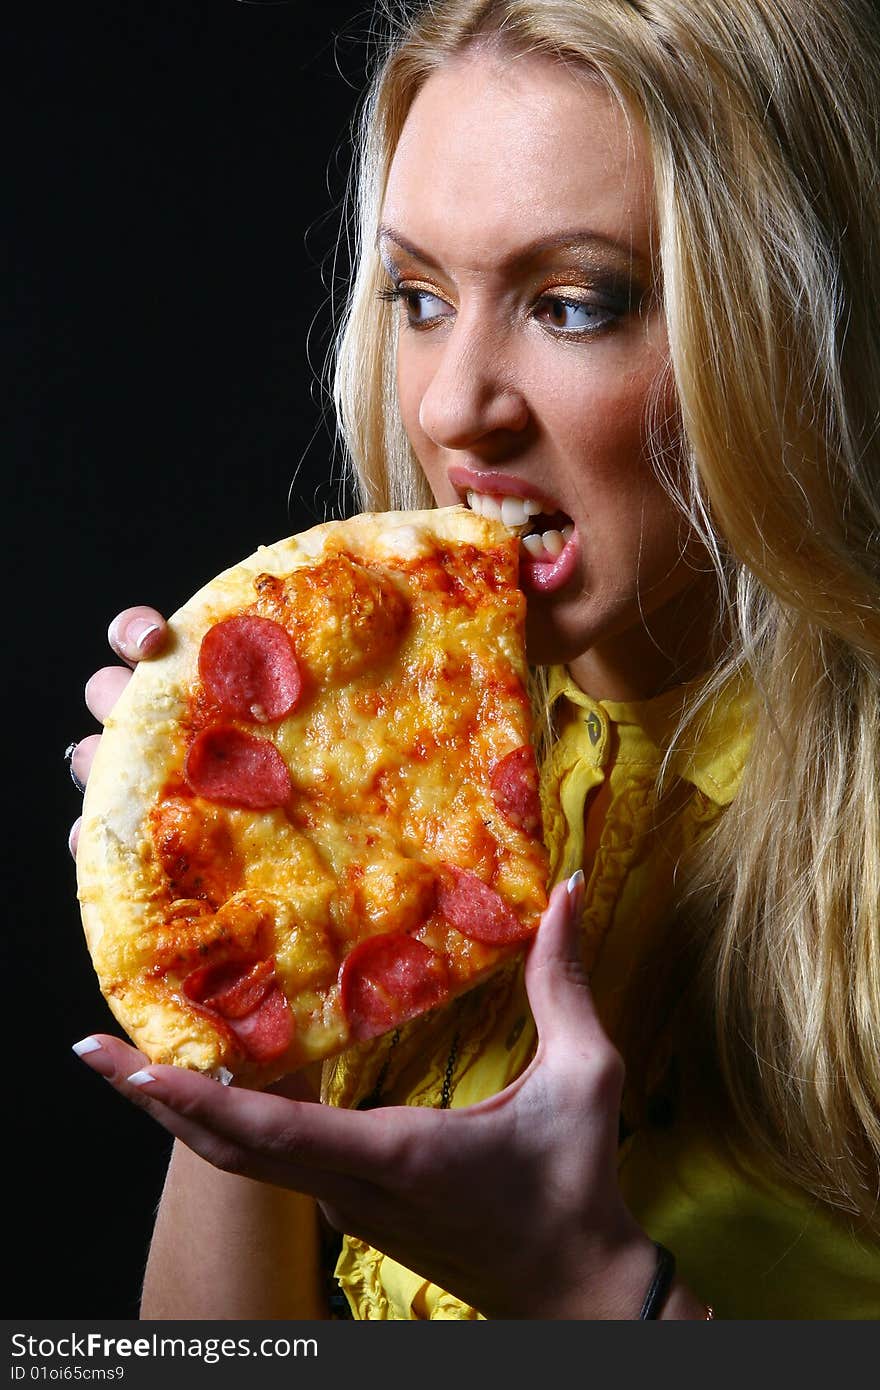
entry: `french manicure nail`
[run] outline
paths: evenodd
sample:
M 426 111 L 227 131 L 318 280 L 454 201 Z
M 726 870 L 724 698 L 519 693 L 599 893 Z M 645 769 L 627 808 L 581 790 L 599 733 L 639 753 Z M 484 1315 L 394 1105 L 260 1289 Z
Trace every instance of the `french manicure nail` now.
M 570 919 L 576 924 L 579 920 L 584 899 L 585 885 L 584 872 L 580 868 L 569 879 L 566 886 Z
M 128 1076 L 127 1081 L 131 1084 L 137 1086 L 142 1086 L 158 1080 L 152 1073 L 145 1069 L 141 1069 Z
M 91 1053 L 101 1050 L 101 1044 L 94 1036 L 88 1036 L 73 1045 L 73 1050 L 77 1056 L 82 1057 Z
M 65 751 L 64 757 L 68 764 L 68 768 L 71 779 L 78 791 L 82 794 L 85 790 L 85 785 L 78 776 L 74 768 L 73 759 L 79 743 L 73 742 L 68 745 Z
M 138 630 L 140 624 L 135 622 L 129 630 L 129 635 L 138 651 L 143 652 L 148 640 L 152 634 L 160 630 L 160 625 L 155 623 L 149 624 L 139 631 Z

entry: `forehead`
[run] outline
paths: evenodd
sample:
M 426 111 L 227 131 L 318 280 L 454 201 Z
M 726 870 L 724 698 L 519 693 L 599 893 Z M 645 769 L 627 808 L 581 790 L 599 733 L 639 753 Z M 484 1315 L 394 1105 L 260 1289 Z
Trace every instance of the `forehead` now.
M 412 104 L 392 161 L 380 220 L 447 263 L 477 270 L 494 266 L 524 243 L 576 229 L 610 237 L 646 255 L 651 251 L 652 183 L 647 144 L 638 122 L 631 120 L 601 82 L 539 55 L 516 58 L 477 51 L 444 66 L 429 78 Z

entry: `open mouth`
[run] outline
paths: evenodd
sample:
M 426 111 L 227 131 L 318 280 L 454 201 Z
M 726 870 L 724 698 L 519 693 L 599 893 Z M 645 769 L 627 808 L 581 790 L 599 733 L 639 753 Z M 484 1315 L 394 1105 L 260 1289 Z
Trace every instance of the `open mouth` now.
M 520 537 L 520 582 L 523 589 L 549 595 L 561 589 L 576 576 L 580 553 L 578 533 L 571 518 L 561 510 L 544 510 L 549 501 L 508 494 L 482 492 L 472 487 L 466 487 L 466 498 L 469 508 L 488 518 L 499 521 Z
M 570 518 L 562 511 L 544 512 L 539 501 L 533 499 L 482 493 L 469 489 L 466 494 L 468 506 L 474 511 L 490 519 L 500 521 L 509 529 L 519 535 L 523 549 L 532 560 L 542 564 L 551 564 L 560 557 L 574 533 L 574 526 Z

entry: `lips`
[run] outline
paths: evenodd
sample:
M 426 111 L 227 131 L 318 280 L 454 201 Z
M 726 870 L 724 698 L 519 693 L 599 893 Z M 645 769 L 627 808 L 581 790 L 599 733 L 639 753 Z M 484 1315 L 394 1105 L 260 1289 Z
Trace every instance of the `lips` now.
M 505 496 L 526 499 L 533 499 L 539 503 L 543 512 L 553 513 L 559 511 L 558 502 L 532 484 L 511 475 L 473 469 L 461 464 L 454 464 L 449 469 L 448 478 L 463 500 L 468 490 L 500 498 Z
M 575 529 L 560 554 L 549 562 L 531 556 L 521 545 L 520 554 L 520 582 L 523 589 L 546 593 L 556 592 L 569 582 L 577 569 L 580 550 L 577 532 Z
M 520 582 L 524 589 L 547 594 L 555 592 L 569 582 L 578 567 L 580 546 L 576 528 L 568 515 L 559 508 L 556 500 L 515 476 L 473 469 L 457 463 L 449 469 L 449 480 L 472 510 L 501 521 L 520 536 Z

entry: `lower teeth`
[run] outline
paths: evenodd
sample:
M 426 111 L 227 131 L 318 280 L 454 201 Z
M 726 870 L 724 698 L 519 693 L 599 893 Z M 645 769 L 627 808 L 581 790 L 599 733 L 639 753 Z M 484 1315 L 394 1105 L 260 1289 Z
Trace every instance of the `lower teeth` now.
M 533 533 L 522 538 L 522 545 L 534 559 L 551 560 L 558 558 L 573 533 L 573 525 L 567 525 L 561 530 L 550 530 L 543 533 Z

